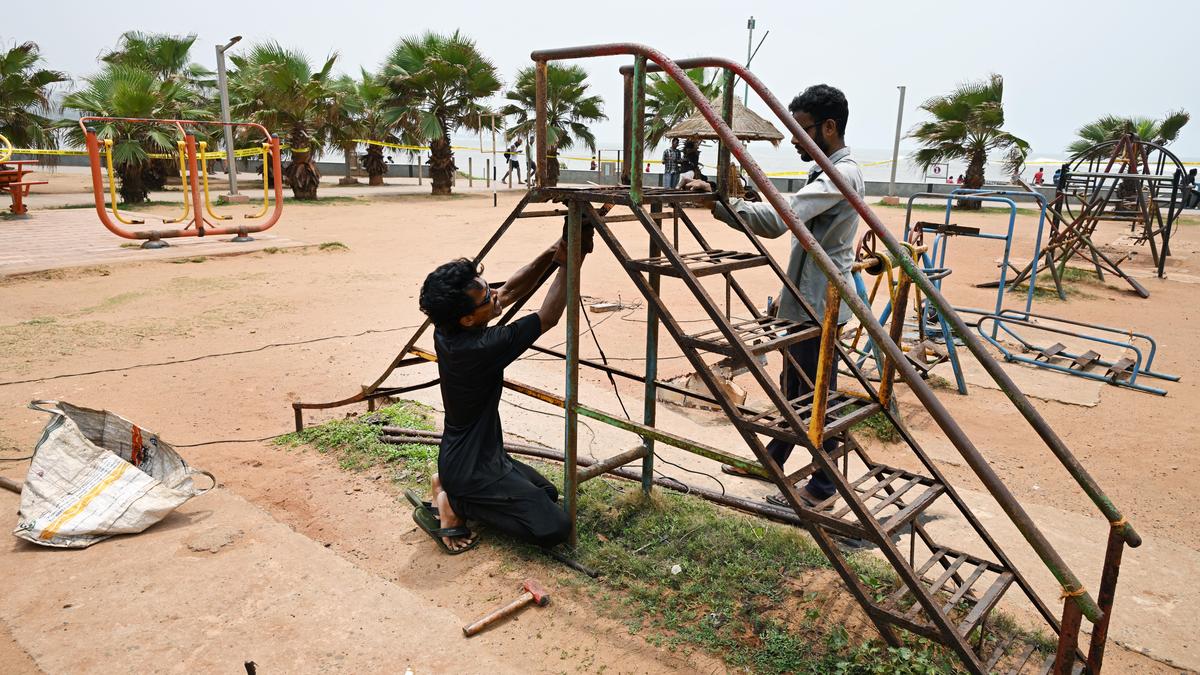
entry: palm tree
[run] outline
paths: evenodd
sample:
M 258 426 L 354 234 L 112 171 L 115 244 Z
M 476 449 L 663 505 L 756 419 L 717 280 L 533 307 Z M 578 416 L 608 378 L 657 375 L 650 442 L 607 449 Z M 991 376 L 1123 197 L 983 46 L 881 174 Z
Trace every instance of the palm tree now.
M 102 55 L 101 60 L 107 63 L 132 67 L 150 72 L 158 81 L 178 84 L 191 98 L 187 100 L 180 98 L 180 108 L 192 109 L 209 108 L 210 114 L 206 117 L 215 118 L 219 113 L 214 96 L 215 90 L 214 74 L 203 66 L 192 62 L 190 52 L 197 38 L 195 34 L 183 36 L 135 31 L 127 31 L 121 35 L 116 48 Z M 167 184 L 180 182 L 176 162 L 172 159 L 153 159 L 150 168 L 142 174 L 149 190 L 160 190 Z M 193 128 L 188 130 L 200 140 L 205 140 L 215 149 L 221 135 L 218 128 Z M 179 118 L 183 116 L 176 111 L 164 111 L 164 117 Z
M 1078 138 L 1068 146 L 1067 151 L 1072 155 L 1077 155 L 1086 151 L 1094 145 L 1119 138 L 1128 133 L 1133 133 L 1141 140 L 1161 145 L 1166 145 L 1176 140 L 1181 130 L 1190 119 L 1190 114 L 1182 109 L 1168 113 L 1162 120 L 1142 117 L 1126 117 L 1107 115 L 1081 127 L 1077 132 Z
M 402 109 L 388 106 L 392 97 L 390 88 L 381 78 L 361 68 L 359 80 L 345 78 L 338 83 L 344 94 L 355 102 L 351 129 L 359 135 L 346 138 L 361 138 L 390 143 L 417 143 L 417 132 L 412 123 L 412 118 Z M 383 145 L 368 144 L 360 163 L 369 176 L 369 185 L 378 186 L 385 184 L 383 179 L 388 169 Z
M 0 133 L 17 147 L 48 148 L 57 148 L 58 138 L 53 129 L 54 125 L 45 115 L 51 113 L 53 108 L 50 98 L 52 85 L 69 80 L 64 72 L 37 68 L 41 60 L 39 48 L 33 41 L 14 46 L 5 52 L 0 52 Z
M 229 77 L 231 109 L 235 116 L 261 124 L 270 130 L 285 136 L 291 160 L 283 170 L 297 200 L 316 200 L 321 174 L 314 160 L 320 153 L 329 135 L 331 117 L 337 113 L 336 92 L 330 73 L 337 58 L 336 54 L 331 55 L 319 70 L 314 72 L 306 56 L 301 52 L 287 49 L 274 42 L 256 44 L 247 52 L 230 57 L 236 70 Z
M 430 167 L 432 194 L 450 194 L 455 170 L 450 134 L 457 129 L 479 130 L 482 114 L 491 112 L 479 101 L 495 94 L 501 87 L 494 64 L 479 52 L 473 40 L 455 31 L 452 35 L 446 36 L 431 32 L 401 39 L 384 62 L 381 74 L 392 92 L 388 114 L 397 119 L 410 118 L 420 137 L 430 143 Z
M 161 80 L 174 80 L 199 90 L 215 86 L 213 72 L 199 64 L 190 61 L 190 51 L 198 37 L 195 33 L 183 36 L 135 31 L 128 31 L 121 35 L 117 48 L 102 55 L 100 59 L 107 63 L 134 66 L 148 70 Z
M 578 65 L 563 66 L 551 63 L 547 65 L 547 144 L 558 150 L 572 148 L 578 141 L 594 153 L 596 149 L 595 139 L 587 125 L 607 119 L 603 112 L 603 100 L 597 95 L 588 95 L 587 72 Z M 534 66 L 520 69 L 515 86 L 504 95 L 510 102 L 499 111 L 502 116 L 515 116 L 515 124 L 505 130 L 507 138 L 528 137 L 534 134 L 536 123 L 536 76 Z M 557 160 L 551 160 L 547 184 L 553 187 L 557 182 Z
M 1015 170 L 1022 165 L 1029 152 L 1029 143 L 1004 130 L 1003 93 L 1003 78 L 999 75 L 993 74 L 984 80 L 962 83 L 949 94 L 928 99 L 919 107 L 933 116 L 932 120 L 918 124 L 908 135 L 923 146 L 911 156 L 912 161 L 924 171 L 932 165 L 951 160 L 965 160 L 968 164 L 963 185 L 968 188 L 981 188 L 984 182 L 988 152 L 1003 151 L 1006 169 Z M 959 208 L 976 209 L 981 205 L 978 200 L 960 201 Z
M 330 106 L 325 121 L 328 127 L 324 131 L 332 144 L 342 150 L 346 175 L 338 181 L 340 185 L 357 184 L 358 180 L 353 175 L 354 163 L 354 154 L 358 144 L 357 140 L 365 137 L 362 119 L 365 113 L 364 104 L 359 96 L 357 80 L 343 74 L 330 84 L 335 94 L 329 101 Z
M 193 92 L 177 81 L 161 81 L 151 71 L 128 65 L 108 64 L 101 72 L 87 78 L 85 87 L 66 96 L 62 107 L 73 109 L 86 116 L 152 118 L 206 119 L 210 114 L 206 109 L 197 107 Z M 109 122 L 93 122 L 99 140 L 112 139 L 114 165 L 120 179 L 120 194 L 124 203 L 140 203 L 148 200 L 147 172 L 152 170 L 152 159 L 149 155 L 155 153 L 175 153 L 179 134 L 172 126 Z M 59 125 L 67 130 L 67 137 L 76 147 L 84 144 L 83 132 L 73 120 L 62 120 Z
M 646 93 L 645 149 L 655 148 L 663 138 L 666 132 L 695 112 L 695 106 L 674 80 L 660 73 L 652 73 L 647 76 Z M 712 100 L 720 94 L 721 84 L 715 77 L 708 79 L 706 69 L 698 68 L 686 71 L 688 78 L 692 80 L 707 99 Z

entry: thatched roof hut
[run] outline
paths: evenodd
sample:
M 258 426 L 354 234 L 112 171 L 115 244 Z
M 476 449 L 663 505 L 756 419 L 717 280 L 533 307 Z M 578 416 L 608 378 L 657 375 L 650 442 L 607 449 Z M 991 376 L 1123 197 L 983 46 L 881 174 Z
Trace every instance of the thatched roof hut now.
M 785 137 L 767 120 L 750 110 L 735 97 L 733 104 L 733 130 L 736 137 L 743 141 L 766 140 L 777 146 Z M 698 110 L 690 116 L 667 131 L 665 135 L 668 138 L 697 138 L 711 140 L 716 140 L 718 135 Z M 718 113 L 722 110 L 723 97 L 719 96 L 710 103 Z

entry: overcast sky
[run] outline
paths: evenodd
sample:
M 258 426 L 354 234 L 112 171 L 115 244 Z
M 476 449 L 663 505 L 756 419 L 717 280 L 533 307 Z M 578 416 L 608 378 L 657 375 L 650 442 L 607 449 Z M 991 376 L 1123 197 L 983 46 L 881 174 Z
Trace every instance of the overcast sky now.
M 843 88 L 852 106 L 847 140 L 856 148 L 891 149 L 899 84 L 908 86 L 904 125 L 906 130 L 922 118 L 915 106 L 961 82 L 995 72 L 1004 75 L 1007 129 L 1031 142 L 1035 156 L 1061 157 L 1076 127 L 1102 114 L 1158 116 L 1180 107 L 1200 116 L 1200 84 L 1196 75 L 1200 13 L 1197 2 L 1132 3 L 1113 0 L 1082 2 L 791 2 L 690 0 L 684 3 L 608 0 L 601 2 L 448 2 L 428 3 L 343 0 L 331 3 L 209 0 L 199 5 L 137 0 L 103 3 L 62 0 L 9 13 L 0 25 L 0 43 L 38 42 L 48 65 L 79 77 L 97 70 L 97 56 L 128 30 L 199 34 L 193 58 L 215 69 L 213 46 L 238 33 L 248 42 L 271 40 L 306 51 L 315 61 L 337 51 L 339 70 L 356 74 L 360 66 L 375 69 L 399 37 L 428 30 L 448 32 L 458 28 L 475 39 L 508 84 L 533 49 L 617 41 L 645 42 L 674 57 L 713 55 L 745 60 L 747 43 L 746 19 L 752 14 L 757 18 L 756 38 L 771 31 L 751 67 L 784 102 L 807 85 L 824 82 Z M 620 79 L 615 69 L 628 59 L 612 58 L 583 61 L 611 119 L 594 130 L 606 148 L 619 142 Z M 1200 119 L 1194 119 L 1173 148 L 1184 158 L 1200 158 Z

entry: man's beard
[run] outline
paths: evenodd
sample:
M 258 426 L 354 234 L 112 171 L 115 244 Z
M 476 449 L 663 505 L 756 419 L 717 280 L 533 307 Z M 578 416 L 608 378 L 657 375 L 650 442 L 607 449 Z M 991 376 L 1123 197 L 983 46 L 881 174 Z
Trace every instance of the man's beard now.
M 823 154 L 828 155 L 826 143 L 822 131 L 816 136 L 812 137 L 814 142 Z M 815 159 L 801 148 L 800 153 L 802 161 L 807 162 L 811 162 Z

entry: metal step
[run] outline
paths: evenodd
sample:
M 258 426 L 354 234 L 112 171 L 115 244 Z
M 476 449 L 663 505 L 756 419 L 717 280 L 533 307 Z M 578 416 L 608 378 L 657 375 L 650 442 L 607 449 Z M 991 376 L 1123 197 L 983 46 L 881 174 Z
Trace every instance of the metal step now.
M 1052 671 L 1055 655 L 1054 651 L 1038 646 L 1026 637 L 1014 633 L 1002 639 L 989 649 L 985 647 L 986 658 L 985 665 L 988 672 L 998 675 L 1046 675 Z M 1085 670 L 1085 664 L 1077 658 L 1070 671 L 1074 675 L 1081 675 Z
M 966 638 L 988 615 L 1014 580 L 1014 575 L 1001 565 L 946 547 L 938 547 L 915 572 L 944 615 L 951 619 L 958 634 Z M 910 631 L 937 640 L 940 633 L 925 615 L 922 607 L 913 597 L 910 589 L 901 583 L 875 610 L 885 619 Z
M 740 341 L 752 355 L 756 355 L 784 348 L 797 342 L 819 337 L 821 330 L 820 326 L 801 327 L 799 323 L 785 319 L 765 316 L 732 324 Z M 721 354 L 727 356 L 734 356 L 738 353 L 729 343 L 718 327 L 684 337 L 680 342 L 697 349 Z
M 747 268 L 762 266 L 767 264 L 766 257 L 756 253 L 721 250 L 714 250 L 679 254 L 680 258 L 694 276 L 699 277 Z M 681 274 L 665 256 L 652 257 L 630 261 L 629 266 L 642 272 L 655 273 L 680 278 Z
M 932 478 L 885 465 L 874 465 L 863 475 L 849 482 L 862 502 L 887 535 L 891 535 L 918 516 L 945 491 L 945 487 Z M 814 510 L 824 512 L 828 511 L 831 517 L 852 524 L 859 522 L 840 495 L 835 495 L 816 506 Z M 842 507 L 833 510 L 840 500 Z
M 807 427 L 812 414 L 813 393 L 809 392 L 788 402 L 798 416 L 805 428 L 798 430 L 792 430 L 777 409 L 773 408 L 750 414 L 744 414 L 733 419 L 735 424 L 748 428 L 755 432 L 785 441 L 799 443 L 798 436 L 807 436 Z M 873 415 L 882 409 L 877 403 L 839 392 L 830 392 L 828 398 L 822 440 L 835 436 L 848 429 L 856 423 Z

